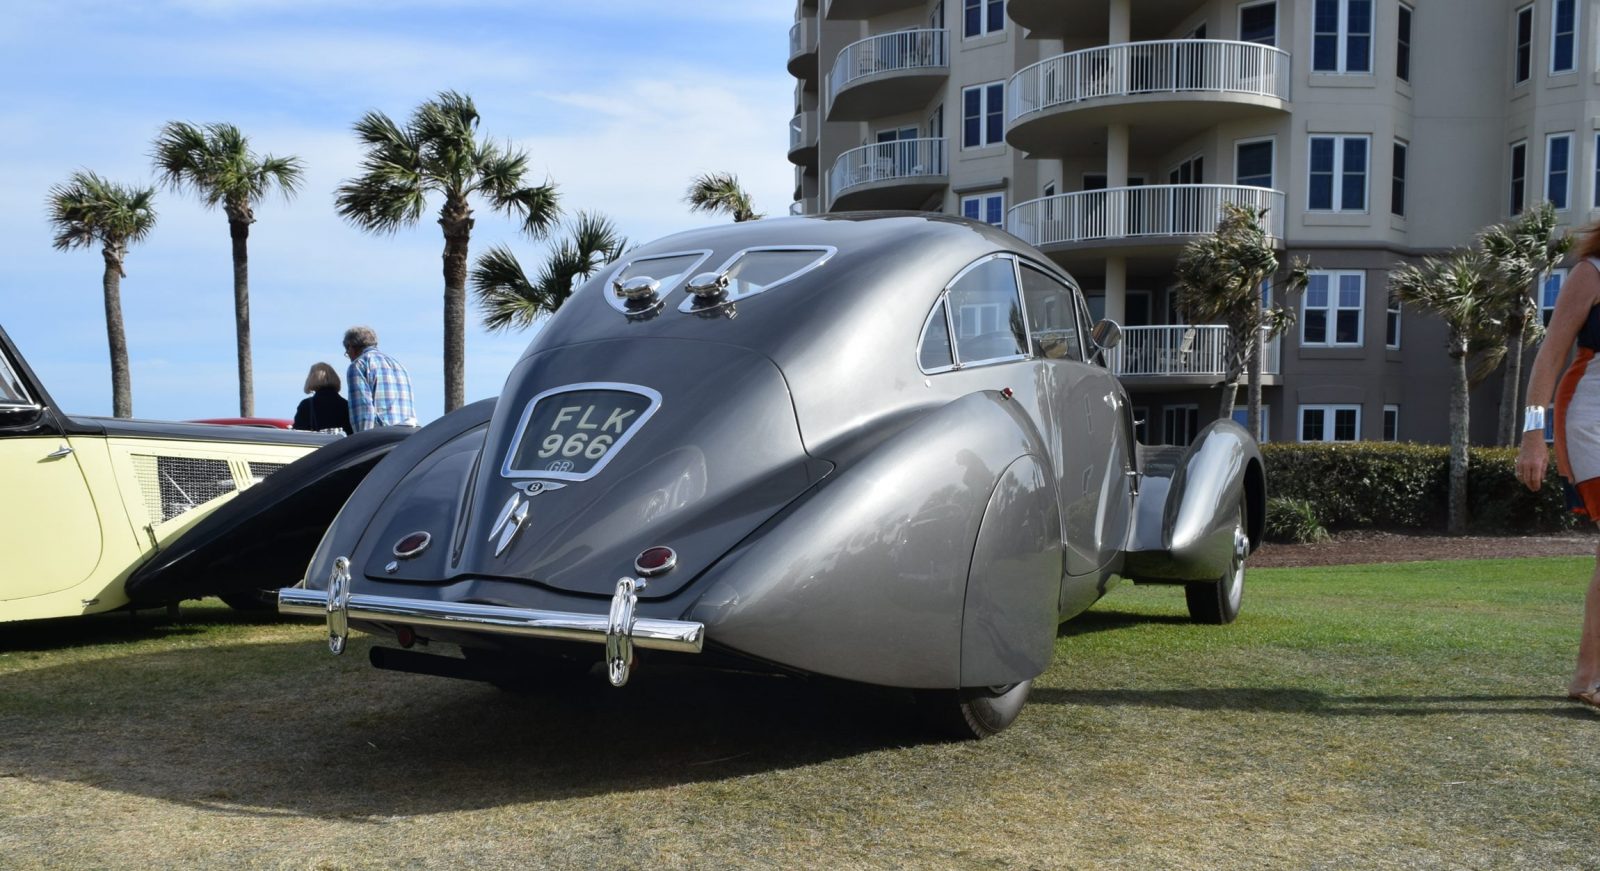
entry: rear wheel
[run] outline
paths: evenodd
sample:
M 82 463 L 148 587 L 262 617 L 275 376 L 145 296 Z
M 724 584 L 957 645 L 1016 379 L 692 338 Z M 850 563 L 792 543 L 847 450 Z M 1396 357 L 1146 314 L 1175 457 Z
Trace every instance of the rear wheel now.
M 1187 603 L 1192 622 L 1219 625 L 1232 622 L 1240 613 L 1245 575 L 1245 561 L 1250 549 L 1250 543 L 1246 530 L 1245 504 L 1241 501 L 1235 520 L 1232 536 L 1232 552 L 1229 565 L 1222 577 L 1216 581 L 1190 583 L 1185 585 Z
M 1020 714 L 1031 689 L 1032 679 L 1005 686 L 922 691 L 918 696 L 918 701 L 930 714 L 929 720 L 942 734 L 961 740 L 976 740 L 997 734 L 1012 724 Z

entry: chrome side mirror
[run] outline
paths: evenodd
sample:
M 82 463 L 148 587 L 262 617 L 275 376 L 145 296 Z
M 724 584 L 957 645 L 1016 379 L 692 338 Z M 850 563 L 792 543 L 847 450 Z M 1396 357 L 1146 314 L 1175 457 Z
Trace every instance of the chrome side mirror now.
M 1091 356 L 1091 361 L 1103 359 L 1106 354 L 1120 345 L 1123 337 L 1122 329 L 1118 323 L 1109 319 L 1102 319 L 1092 327 L 1090 337 L 1094 350 Z
M 1121 343 L 1123 336 L 1122 328 L 1114 320 L 1102 319 L 1094 325 L 1091 331 L 1091 340 L 1097 348 L 1103 351 L 1108 351 L 1113 349 Z

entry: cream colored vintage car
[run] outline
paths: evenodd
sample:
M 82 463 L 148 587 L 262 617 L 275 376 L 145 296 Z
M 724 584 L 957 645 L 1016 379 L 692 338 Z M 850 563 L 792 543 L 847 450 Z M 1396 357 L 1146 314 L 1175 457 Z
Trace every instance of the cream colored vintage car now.
M 333 438 L 325 435 L 243 426 L 220 426 L 63 415 L 4 331 L 0 328 L 0 622 L 79 615 L 114 610 L 130 604 L 123 585 L 129 574 L 216 507 Z

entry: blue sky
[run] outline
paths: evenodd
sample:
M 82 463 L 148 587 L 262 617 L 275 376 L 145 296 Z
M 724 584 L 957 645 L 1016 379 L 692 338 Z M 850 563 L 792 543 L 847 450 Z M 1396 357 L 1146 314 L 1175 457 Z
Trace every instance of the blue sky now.
M 558 184 L 566 211 L 601 210 L 634 242 L 715 221 L 687 213 L 681 197 L 692 175 L 713 170 L 736 171 L 764 213 L 784 214 L 792 191 L 792 168 L 785 159 L 794 83 L 784 70 L 793 5 L 785 0 L 433 0 L 65 0 L 8 5 L 0 38 L 0 231 L 0 321 L 66 411 L 110 414 L 109 368 L 98 250 L 54 251 L 44 213 L 48 188 L 83 167 L 124 183 L 154 183 L 148 156 L 152 136 L 169 120 L 237 123 L 258 152 L 299 155 L 307 166 L 304 189 L 292 203 L 273 198 L 258 208 L 250 240 L 256 414 L 291 416 L 309 365 L 322 359 L 344 369 L 338 341 L 346 326 L 365 322 L 411 371 L 423 420 L 442 414 L 442 239 L 433 215 L 392 237 L 373 237 L 338 219 L 332 206 L 335 186 L 356 172 L 360 155 L 349 125 L 370 108 L 403 120 L 417 103 L 446 88 L 473 95 L 483 119 L 480 132 L 527 149 L 536 175 Z M 136 417 L 176 419 L 232 415 L 238 412 L 227 221 L 189 196 L 162 191 L 154 235 L 131 251 L 122 288 Z M 493 396 L 532 333 L 487 334 L 473 309 L 467 339 L 467 399 Z M 509 243 L 531 271 L 544 245 L 520 236 L 511 223 L 480 207 L 473 239 L 474 255 L 499 242 Z

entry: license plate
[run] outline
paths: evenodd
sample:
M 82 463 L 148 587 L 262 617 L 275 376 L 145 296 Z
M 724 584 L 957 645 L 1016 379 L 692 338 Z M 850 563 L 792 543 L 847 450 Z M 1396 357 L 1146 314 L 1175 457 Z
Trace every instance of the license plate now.
M 637 385 L 606 383 L 587 383 L 563 386 L 538 394 L 526 406 L 503 465 L 502 476 L 513 478 L 547 478 L 565 481 L 583 481 L 599 473 L 615 454 L 634 436 L 661 404 L 660 393 Z

